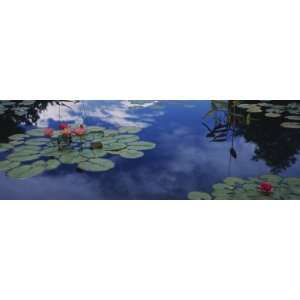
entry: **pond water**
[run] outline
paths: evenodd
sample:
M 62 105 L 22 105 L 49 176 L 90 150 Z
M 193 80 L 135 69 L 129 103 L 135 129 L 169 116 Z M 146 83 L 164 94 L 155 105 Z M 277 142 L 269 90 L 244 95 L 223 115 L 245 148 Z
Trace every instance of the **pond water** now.
M 16 115 L 3 111 L 0 115 L 0 143 L 7 143 L 9 136 L 37 127 L 52 127 L 57 129 L 62 121 L 71 124 L 83 124 L 87 126 L 103 126 L 107 128 L 116 129 L 123 126 L 135 126 L 143 128 L 137 135 L 143 140 L 155 143 L 156 148 L 144 151 L 144 156 L 136 159 L 127 159 L 110 153 L 107 157 L 115 163 L 115 167 L 105 172 L 80 172 L 75 165 L 62 164 L 58 168 L 27 179 L 17 180 L 0 171 L 0 199 L 150 199 L 186 199 L 189 192 L 196 190 L 210 192 L 211 186 L 229 176 L 246 178 L 271 173 L 283 176 L 300 177 L 300 130 L 296 128 L 285 128 L 281 126 L 282 119 L 262 117 L 244 122 L 230 121 L 235 126 L 232 132 L 222 126 L 228 121 L 227 113 L 222 111 L 212 112 L 212 101 L 92 101 L 66 102 L 63 106 L 51 101 L 37 101 L 30 106 L 25 114 L 20 110 Z M 212 132 L 216 126 L 221 130 L 217 137 Z M 0 155 L 0 160 L 4 160 L 7 154 L 3 152 Z

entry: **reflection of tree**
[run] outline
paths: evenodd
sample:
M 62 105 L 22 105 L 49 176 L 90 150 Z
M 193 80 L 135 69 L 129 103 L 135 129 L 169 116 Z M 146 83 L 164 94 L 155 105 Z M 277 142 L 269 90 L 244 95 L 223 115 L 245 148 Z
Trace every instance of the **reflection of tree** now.
M 0 115 L 0 128 L 5 128 L 5 130 L 1 130 L 0 135 L 0 141 L 7 141 L 8 137 L 13 134 L 18 133 L 22 133 L 23 131 L 18 125 L 22 123 L 28 125 L 36 124 L 40 117 L 40 113 L 45 110 L 46 110 L 49 105 L 68 105 L 64 103 L 69 101 L 57 101 L 51 100 L 53 101 L 39 100 L 35 101 L 32 105 L 21 108 L 26 110 L 26 113 L 23 117 L 15 113 L 15 109 L 21 106 L 23 101 L 15 101 L 11 101 L 15 104 L 8 109 L 4 114 Z
M 245 124 L 240 126 L 240 135 L 243 135 L 247 142 L 251 142 L 256 144 L 255 154 L 253 158 L 254 161 L 263 160 L 270 168 L 273 173 L 278 173 L 288 168 L 296 162 L 296 156 L 300 149 L 300 134 L 298 130 L 294 129 L 287 129 L 280 126 L 281 120 L 272 120 L 262 117 L 246 126 Z
M 222 126 L 232 133 L 231 135 L 227 135 L 226 142 L 228 138 L 232 139 L 232 149 L 235 136 L 244 136 L 246 141 L 256 144 L 255 153 L 253 159 L 254 161 L 263 160 L 271 168 L 272 173 L 278 173 L 288 168 L 297 161 L 296 156 L 300 150 L 300 131 L 296 129 L 289 129 L 281 127 L 282 118 L 272 119 L 267 118 L 262 114 L 255 115 L 255 119 L 251 117 L 251 123 L 248 119 L 245 111 L 237 109 L 237 104 L 245 101 L 227 101 L 227 108 L 224 103 L 220 105 L 218 102 L 212 104 L 212 110 L 207 114 L 211 117 L 213 117 L 215 126 L 208 135 L 208 137 L 215 137 L 221 122 Z M 285 101 L 279 104 L 287 105 L 290 101 Z M 220 119 L 220 113 L 224 116 Z

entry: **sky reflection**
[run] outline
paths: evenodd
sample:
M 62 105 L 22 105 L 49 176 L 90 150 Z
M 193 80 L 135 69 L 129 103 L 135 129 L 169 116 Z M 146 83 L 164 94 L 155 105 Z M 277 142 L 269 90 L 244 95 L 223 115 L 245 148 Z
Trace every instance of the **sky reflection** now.
M 207 112 L 210 106 L 209 101 L 180 101 L 163 103 L 162 107 L 155 107 L 156 102 L 147 103 L 140 107 L 134 107 L 129 101 L 87 101 L 84 103 L 72 104 L 71 109 L 66 107 L 60 109 L 61 120 L 76 123 L 84 123 L 90 125 L 108 125 L 114 127 L 134 125 L 144 127 L 139 136 L 143 139 L 155 142 L 158 146 L 153 150 L 145 151 L 145 157 L 135 160 L 128 160 L 117 157 L 111 158 L 116 162 L 116 167 L 108 172 L 100 173 L 79 173 L 74 166 L 62 166 L 57 170 L 23 181 L 18 181 L 11 179 L 0 173 L 1 199 L 186 199 L 187 193 L 193 190 L 209 191 L 211 185 L 229 176 L 249 177 L 269 173 L 271 168 L 263 160 L 253 161 L 253 157 L 257 144 L 251 142 L 247 143 L 242 135 L 235 138 L 234 144 L 238 159 L 230 159 L 229 152 L 232 142 L 212 143 L 206 136 L 208 130 L 201 124 L 203 115 Z M 44 127 L 59 123 L 58 106 L 49 106 L 47 110 L 41 113 L 38 125 Z M 280 174 L 284 175 L 299 176 L 299 153 L 296 163 Z M 186 107 L 186 103 L 192 103 L 196 107 L 190 108 Z

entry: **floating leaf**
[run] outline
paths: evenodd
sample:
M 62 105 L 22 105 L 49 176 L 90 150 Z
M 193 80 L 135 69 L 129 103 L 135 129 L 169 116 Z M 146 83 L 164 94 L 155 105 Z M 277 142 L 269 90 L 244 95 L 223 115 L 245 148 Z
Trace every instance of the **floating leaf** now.
M 78 166 L 79 169 L 90 172 L 98 172 L 107 171 L 113 168 L 114 167 L 114 163 L 110 160 L 106 159 L 99 158 L 95 159 L 92 159 L 88 161 L 79 163 Z
M 233 186 L 237 185 L 241 185 L 245 183 L 245 180 L 241 179 L 243 178 L 235 177 L 227 177 L 224 181 L 225 184 L 228 185 Z
M 281 122 L 281 127 L 292 129 L 300 129 L 300 123 L 294 122 L 283 122 L 282 124 Z
M 156 144 L 151 142 L 142 141 L 138 141 L 138 142 L 129 143 L 128 145 L 128 149 L 131 150 L 147 150 L 154 149 L 156 146 Z
M 9 151 L 9 150 L 13 148 L 13 146 L 9 144 L 5 143 L 0 143 L 0 153 L 3 152 Z
M 59 167 L 61 163 L 60 162 L 60 161 L 55 159 L 51 159 L 47 161 L 46 171 L 47 170 L 53 170 Z
M 38 164 L 34 165 L 24 165 L 17 167 L 13 169 L 8 172 L 8 176 L 9 176 L 15 179 L 25 179 L 30 178 L 34 176 L 36 176 L 44 172 L 45 170 L 45 166 L 41 164 Z
M 195 192 L 190 192 L 188 195 L 188 199 L 193 200 L 210 200 L 212 199 L 210 195 L 208 193 L 193 191 Z
M 33 129 L 26 132 L 26 134 L 30 135 L 31 136 L 44 136 L 44 128 L 36 128 L 38 129 Z
M 59 159 L 60 161 L 65 164 L 75 164 L 81 161 L 80 153 L 77 151 L 69 151 L 64 153 L 59 157 Z
M 134 126 L 123 126 L 125 127 L 121 127 L 119 130 L 120 133 L 130 133 L 134 134 L 139 132 L 143 129 L 142 128 Z
M 15 134 L 13 135 L 12 135 L 8 138 L 11 140 L 22 140 L 30 136 L 26 135 L 27 134 Z
M 127 147 L 126 146 L 126 145 L 122 143 L 114 143 L 110 144 L 105 144 L 104 146 L 104 150 L 114 151 L 121 150 Z
M 25 142 L 26 145 L 34 145 L 39 146 L 44 145 L 50 142 L 50 139 L 44 138 L 37 138 L 33 139 L 30 139 Z
M 133 159 L 139 158 L 145 155 L 144 154 L 144 153 L 140 151 L 134 150 L 124 149 L 119 152 L 120 156 L 124 158 Z
M 5 161 L 0 161 L 0 171 L 7 171 L 14 168 L 19 166 L 20 164 L 20 162 L 16 162 L 9 160 L 3 160 Z
M 37 159 L 41 156 L 39 154 L 35 154 L 21 155 L 22 152 L 18 153 L 14 153 L 7 156 L 8 159 L 14 161 L 23 162 L 32 161 Z
M 285 118 L 289 120 L 300 121 L 300 116 L 286 116 Z
M 93 151 L 94 157 L 103 157 L 108 154 L 107 153 L 107 152 L 102 149 L 94 149 Z
M 281 114 L 275 113 L 269 112 L 271 113 L 266 113 L 265 116 L 269 118 L 277 118 L 281 117 Z

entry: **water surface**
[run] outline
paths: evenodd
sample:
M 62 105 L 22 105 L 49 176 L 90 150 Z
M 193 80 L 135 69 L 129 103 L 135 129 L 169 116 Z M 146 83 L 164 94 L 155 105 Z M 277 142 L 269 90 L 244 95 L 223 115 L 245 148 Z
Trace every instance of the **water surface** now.
M 210 191 L 212 184 L 222 181 L 226 176 L 236 176 L 245 178 L 269 173 L 273 173 L 285 176 L 300 176 L 299 154 L 300 146 L 299 131 L 283 129 L 277 120 L 262 120 L 247 126 L 238 126 L 233 139 L 231 137 L 222 142 L 214 142 L 208 135 L 208 129 L 214 126 L 216 120 L 212 117 L 203 118 L 211 107 L 211 101 L 168 101 L 131 103 L 127 101 L 82 101 L 78 103 L 70 103 L 63 107 L 44 101 L 44 105 L 27 120 L 27 124 L 18 120 L 14 121 L 0 116 L 1 127 L 0 142 L 7 142 L 10 135 L 36 126 L 43 127 L 57 127 L 60 121 L 89 125 L 97 125 L 115 128 L 122 126 L 138 126 L 144 128 L 139 134 L 141 139 L 156 143 L 156 148 L 145 152 L 144 157 L 133 160 L 128 160 L 118 157 L 111 158 L 116 164 L 115 168 L 109 171 L 101 173 L 78 172 L 74 165 L 62 165 L 56 170 L 25 180 L 16 180 L 8 177 L 0 171 L 0 199 L 186 199 L 189 192 L 195 190 Z M 232 158 L 229 151 L 233 144 L 238 157 Z M 0 153 L 0 160 L 6 155 Z

